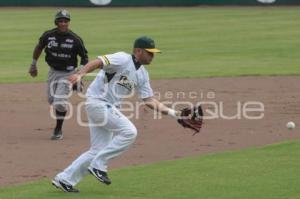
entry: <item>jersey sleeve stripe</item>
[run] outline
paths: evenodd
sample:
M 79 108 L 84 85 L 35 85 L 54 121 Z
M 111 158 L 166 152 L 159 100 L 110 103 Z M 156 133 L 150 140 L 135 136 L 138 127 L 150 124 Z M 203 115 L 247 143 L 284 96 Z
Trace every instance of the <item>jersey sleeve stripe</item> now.
M 106 65 L 110 65 L 110 63 L 107 57 L 105 56 L 101 56 L 104 58 Z

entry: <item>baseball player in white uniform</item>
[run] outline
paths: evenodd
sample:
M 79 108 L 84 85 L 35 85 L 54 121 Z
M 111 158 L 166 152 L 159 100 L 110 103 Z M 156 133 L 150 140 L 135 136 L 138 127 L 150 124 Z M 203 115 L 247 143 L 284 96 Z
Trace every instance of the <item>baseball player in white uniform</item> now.
M 71 75 L 69 79 L 73 85 L 77 82 L 86 74 L 99 68 L 101 69 L 87 91 L 86 111 L 88 117 L 90 132 L 90 140 L 91 144 L 90 149 L 77 158 L 73 163 L 62 172 L 56 175 L 52 182 L 54 186 L 66 192 L 80 192 L 74 187 L 86 174 L 90 173 L 103 183 L 108 185 L 112 183 L 107 174 L 109 160 L 125 152 L 134 141 L 137 135 L 137 130 L 133 123 L 125 116 L 118 109 L 122 99 L 127 97 L 136 91 L 141 99 L 144 101 L 147 106 L 162 113 L 176 118 L 180 115 L 180 111 L 176 111 L 167 107 L 154 98 L 150 84 L 148 72 L 144 66 L 150 64 L 155 54 L 161 51 L 155 47 L 154 41 L 151 38 L 143 36 L 135 40 L 132 55 L 124 52 L 119 52 L 112 54 L 100 56 L 95 60 L 91 61 L 75 74 Z

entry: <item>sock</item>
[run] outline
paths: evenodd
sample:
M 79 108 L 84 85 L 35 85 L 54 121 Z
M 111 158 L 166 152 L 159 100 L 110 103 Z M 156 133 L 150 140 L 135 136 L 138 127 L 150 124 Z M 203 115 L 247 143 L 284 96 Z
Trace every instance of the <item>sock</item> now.
M 67 112 L 61 112 L 56 110 L 56 114 L 57 120 L 55 129 L 57 130 L 61 130 L 62 129 L 63 121 L 64 123 L 64 118 Z

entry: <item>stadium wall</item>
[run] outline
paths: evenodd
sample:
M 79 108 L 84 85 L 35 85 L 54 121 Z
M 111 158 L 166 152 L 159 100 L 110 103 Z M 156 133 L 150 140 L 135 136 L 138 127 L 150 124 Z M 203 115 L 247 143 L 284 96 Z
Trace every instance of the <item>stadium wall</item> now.
M 296 5 L 300 4 L 300 0 L 0 0 L 0 6 L 85 6 L 89 7 L 100 6 L 188 6 L 209 5 Z

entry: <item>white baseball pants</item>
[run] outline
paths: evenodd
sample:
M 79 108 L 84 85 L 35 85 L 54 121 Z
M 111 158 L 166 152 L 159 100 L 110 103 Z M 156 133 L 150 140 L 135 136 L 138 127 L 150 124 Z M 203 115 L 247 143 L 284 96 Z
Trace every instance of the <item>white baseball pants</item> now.
M 87 168 L 90 166 L 105 172 L 107 171 L 107 164 L 109 160 L 121 154 L 127 150 L 130 145 L 134 142 L 137 135 L 137 132 L 136 128 L 129 119 L 125 116 L 115 107 L 105 102 L 98 99 L 88 99 L 86 103 L 86 109 L 89 122 L 90 134 L 90 140 L 91 144 L 90 149 L 81 155 L 68 167 L 62 172 L 57 175 L 59 179 L 73 186 L 77 184 L 88 172 Z

